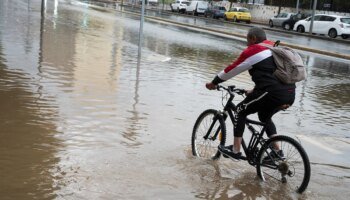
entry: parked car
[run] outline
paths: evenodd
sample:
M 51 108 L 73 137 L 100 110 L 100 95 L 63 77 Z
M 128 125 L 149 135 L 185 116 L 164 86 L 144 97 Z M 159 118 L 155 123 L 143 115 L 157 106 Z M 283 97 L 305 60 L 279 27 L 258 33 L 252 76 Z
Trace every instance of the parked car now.
M 189 14 L 195 15 L 198 16 L 200 14 L 204 14 L 204 13 L 208 8 L 208 2 L 206 1 L 190 1 L 190 3 L 186 8 L 186 13 Z
M 158 0 L 147 0 L 149 4 L 150 5 L 154 6 L 158 5 Z
M 171 10 L 172 12 L 176 12 L 175 11 L 180 13 L 180 12 L 184 13 L 186 11 L 186 7 L 190 4 L 190 2 L 186 0 L 176 0 L 174 3 L 170 4 Z
M 308 15 L 300 13 L 297 14 L 293 13 L 281 13 L 269 19 L 269 26 L 272 27 L 277 26 L 281 26 L 283 29 L 288 30 L 292 30 L 296 22 L 302 19 L 305 19 Z
M 301 13 L 293 15 L 291 17 L 282 23 L 282 25 L 283 29 L 288 30 L 293 30 L 295 23 L 310 16 L 309 14 L 304 14 Z
M 211 6 L 205 11 L 204 16 L 207 17 L 211 17 L 215 19 L 223 18 L 224 16 L 225 11 L 226 13 L 226 8 L 222 6 Z
M 224 13 L 224 19 L 227 20 L 233 20 L 234 22 L 245 21 L 246 23 L 250 23 L 251 21 L 251 16 L 250 12 L 247 8 L 241 7 L 233 7 L 228 11 Z
M 283 22 L 295 15 L 295 13 L 279 13 L 279 14 L 271 18 L 270 18 L 269 22 L 269 26 L 271 27 L 278 26 L 282 26 Z
M 312 32 L 316 34 L 322 34 L 327 35 L 332 38 L 336 38 L 337 36 L 341 36 L 344 40 L 350 36 L 350 17 L 348 17 L 333 15 L 318 14 L 314 16 L 314 23 Z M 302 33 L 305 32 L 310 32 L 311 17 L 309 17 L 303 20 L 299 20 L 294 26 L 294 30 Z

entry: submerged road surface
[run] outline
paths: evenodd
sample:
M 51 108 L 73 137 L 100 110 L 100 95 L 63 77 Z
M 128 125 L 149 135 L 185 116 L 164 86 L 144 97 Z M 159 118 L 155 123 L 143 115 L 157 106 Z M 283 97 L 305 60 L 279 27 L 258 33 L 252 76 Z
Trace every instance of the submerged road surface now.
M 312 164 L 312 173 L 309 186 L 304 194 L 300 195 L 284 188 L 263 183 L 257 177 L 255 169 L 244 162 L 233 162 L 223 158 L 216 162 L 195 158 L 191 155 L 190 142 L 192 127 L 198 115 L 206 108 L 221 109 L 221 92 L 205 90 L 204 84 L 237 56 L 244 47 L 241 42 L 155 22 L 146 21 L 144 28 L 144 39 L 141 63 L 137 65 L 139 19 L 133 15 L 102 8 L 93 8 L 77 1 L 48 1 L 44 16 L 40 14 L 41 0 L 0 1 L 0 126 L 0 199 L 207 199 L 348 199 L 350 183 L 350 72 L 349 61 L 309 54 L 302 55 L 307 67 L 308 79 L 298 84 L 296 101 L 292 107 L 274 117 L 279 133 L 299 139 L 308 153 Z M 226 83 L 248 89 L 253 86 L 248 73 L 244 73 Z

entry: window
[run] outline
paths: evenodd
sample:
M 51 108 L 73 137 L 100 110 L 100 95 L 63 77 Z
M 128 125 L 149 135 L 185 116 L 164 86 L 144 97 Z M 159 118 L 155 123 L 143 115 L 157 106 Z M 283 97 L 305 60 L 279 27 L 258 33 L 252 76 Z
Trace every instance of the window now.
M 340 21 L 343 23 L 350 24 L 350 18 L 340 18 Z
M 249 10 L 245 8 L 242 8 L 237 11 L 241 12 L 249 12 Z
M 286 16 L 283 16 L 287 14 L 285 13 L 281 13 L 279 14 L 275 17 L 280 18 L 284 18 Z
M 320 21 L 333 21 L 337 18 L 334 17 L 328 16 L 321 16 Z
M 318 15 L 314 17 L 314 21 L 320 21 L 320 20 L 322 16 L 323 15 Z

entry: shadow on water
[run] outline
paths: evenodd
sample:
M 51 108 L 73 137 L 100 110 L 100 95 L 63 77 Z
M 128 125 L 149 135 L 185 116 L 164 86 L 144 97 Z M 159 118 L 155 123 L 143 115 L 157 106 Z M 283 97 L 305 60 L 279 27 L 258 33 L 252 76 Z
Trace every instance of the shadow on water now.
M 33 93 L 29 85 L 33 84 L 27 76 L 20 72 L 9 70 L 2 55 L 2 47 L 0 42 L 0 118 L 2 122 L 0 124 L 0 173 L 1 175 L 0 188 L 1 199 L 49 199 L 55 197 L 54 191 L 58 189 L 57 182 L 60 176 L 56 166 L 60 159 L 56 155 L 61 142 L 55 137 L 56 131 L 56 125 L 52 123 L 57 116 L 55 111 L 55 107 L 51 106 L 46 100 L 41 98 L 40 89 L 38 88 L 39 93 Z

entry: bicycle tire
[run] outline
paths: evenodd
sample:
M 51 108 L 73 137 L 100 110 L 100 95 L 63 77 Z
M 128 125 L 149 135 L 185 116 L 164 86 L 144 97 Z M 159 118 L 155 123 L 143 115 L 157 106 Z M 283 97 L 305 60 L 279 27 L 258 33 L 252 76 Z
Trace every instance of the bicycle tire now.
M 309 159 L 305 151 L 301 145 L 297 141 L 292 138 L 287 136 L 280 135 L 269 139 L 262 147 L 258 154 L 257 165 L 257 173 L 260 179 L 267 181 L 266 178 L 267 176 L 269 180 L 275 179 L 278 183 L 278 181 L 286 183 L 289 185 L 292 184 L 297 186 L 295 187 L 291 186 L 289 187 L 297 191 L 295 192 L 301 193 L 305 191 L 308 185 L 310 180 L 311 170 Z M 284 152 L 284 156 L 282 157 L 271 160 L 271 157 L 267 159 L 269 153 L 271 156 L 272 147 L 271 147 L 273 142 L 275 143 L 277 142 L 282 150 L 288 150 L 288 152 Z M 271 171 L 275 170 L 275 174 L 278 176 L 281 175 L 281 180 L 278 180 L 278 178 L 273 178 L 272 175 L 264 175 L 266 172 L 265 168 L 270 168 Z M 301 160 L 302 162 L 301 167 L 304 171 L 303 173 L 299 173 L 297 166 Z M 275 163 L 273 165 L 276 165 L 277 169 L 271 169 L 268 165 L 272 165 L 271 163 Z M 300 161 L 298 160 L 297 153 L 300 155 Z M 301 176 L 300 180 L 295 180 Z M 292 180 L 287 180 L 286 176 L 290 179 Z M 293 148 L 294 147 L 296 151 L 294 152 Z M 293 151 L 290 154 L 289 150 Z M 287 156 L 291 156 L 290 158 Z
M 218 150 L 218 145 L 225 145 L 226 139 L 226 126 L 223 117 L 219 114 L 217 110 L 212 109 L 208 109 L 201 113 L 197 119 L 194 126 L 192 133 L 191 144 L 192 150 L 192 154 L 197 157 L 210 158 L 214 160 L 219 159 L 221 154 Z M 217 136 L 213 141 L 211 137 L 205 139 L 204 137 L 212 124 L 214 123 L 213 127 L 209 135 L 210 136 L 214 136 L 217 130 L 219 132 Z M 201 149 L 204 148 L 204 152 L 203 149 Z

